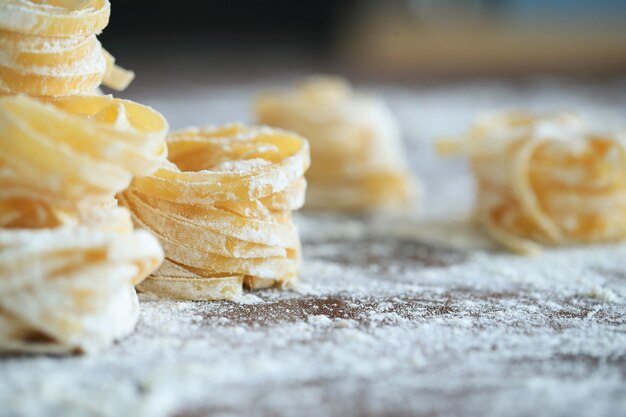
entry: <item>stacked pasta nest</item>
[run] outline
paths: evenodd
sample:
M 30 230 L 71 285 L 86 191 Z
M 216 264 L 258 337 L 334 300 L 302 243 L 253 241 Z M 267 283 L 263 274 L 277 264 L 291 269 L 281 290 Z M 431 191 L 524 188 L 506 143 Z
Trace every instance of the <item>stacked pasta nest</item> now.
M 352 211 L 364 211 L 383 208 L 400 208 L 409 204 L 415 194 L 415 186 L 408 169 L 408 165 L 402 149 L 398 126 L 384 103 L 372 97 L 354 92 L 346 80 L 330 77 L 313 77 L 299 84 L 295 90 L 277 93 L 265 93 L 259 97 L 256 108 L 258 120 L 262 123 L 300 133 L 310 141 L 313 164 L 307 174 L 309 185 L 306 207 Z
M 126 188 L 134 176 L 151 174 L 165 158 L 167 123 L 161 115 L 148 107 L 107 96 L 88 96 L 105 78 L 112 87 L 124 87 L 132 77 L 131 73 L 114 66 L 112 58 L 104 52 L 95 36 L 107 25 L 110 6 L 108 0 L 80 1 L 54 1 L 0 0 L 0 94 L 0 157 L 0 328 L 0 349 L 43 351 L 95 351 L 130 333 L 138 318 L 138 302 L 134 286 L 157 268 L 162 261 L 163 252 L 156 238 L 144 231 L 133 231 L 129 211 L 117 205 L 115 194 Z
M 476 122 L 467 136 L 439 141 L 439 150 L 446 154 L 461 153 L 469 156 L 478 183 L 477 218 L 494 238 L 512 250 L 523 253 L 537 253 L 542 245 L 560 245 L 616 241 L 626 237 L 626 157 L 623 139 L 617 135 L 592 133 L 587 130 L 582 120 L 573 114 L 563 113 L 537 115 L 523 112 L 513 112 L 486 117 Z
M 151 175 L 135 178 L 131 187 L 120 195 L 121 202 L 131 209 L 135 223 L 152 231 L 159 237 L 165 249 L 166 259 L 163 267 L 141 284 L 139 289 L 159 296 L 195 300 L 230 299 L 241 293 L 242 285 L 254 288 L 289 284 L 295 280 L 300 257 L 300 246 L 298 232 L 291 219 L 291 212 L 303 205 L 306 186 L 303 176 L 309 165 L 308 142 L 296 134 L 271 128 L 228 125 L 221 127 L 176 132 L 168 137 L 169 161 Z

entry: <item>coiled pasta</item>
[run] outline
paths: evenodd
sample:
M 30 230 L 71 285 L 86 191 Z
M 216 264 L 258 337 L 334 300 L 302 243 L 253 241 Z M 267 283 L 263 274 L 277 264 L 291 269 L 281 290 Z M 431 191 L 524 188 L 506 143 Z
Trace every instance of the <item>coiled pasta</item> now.
M 290 282 L 295 279 L 299 262 L 300 245 L 297 230 L 291 219 L 291 212 L 303 204 L 306 185 L 303 175 L 309 165 L 308 142 L 297 135 L 277 129 L 230 125 L 218 128 L 177 132 L 168 137 L 169 159 L 152 175 L 135 178 L 130 188 L 120 195 L 119 200 L 131 210 L 135 223 L 152 231 L 160 238 L 166 253 L 164 266 L 140 286 L 141 290 L 164 296 L 194 299 L 217 299 L 232 298 L 241 292 L 242 284 L 255 288 Z
M 118 90 L 124 90 L 135 75 L 116 66 L 114 58 L 104 50 L 96 37 L 108 24 L 110 12 L 109 0 L 77 1 L 62 0 L 52 1 L 18 0 L 0 0 L 0 94 L 8 95 L 21 93 L 39 97 L 53 97 L 92 93 L 101 83 Z
M 345 80 L 329 77 L 314 77 L 301 83 L 295 90 L 279 93 L 265 93 L 260 96 L 256 104 L 258 122 L 300 133 L 310 141 L 312 165 L 307 174 L 309 184 L 306 206 L 312 208 L 352 211 L 365 211 L 384 208 L 401 208 L 407 206 L 415 198 L 416 185 L 409 172 L 407 163 L 401 148 L 399 130 L 390 112 L 384 103 L 372 97 L 354 92 Z
M 58 353 L 75 351 L 90 352 L 97 351 L 131 332 L 138 320 L 138 303 L 134 287 L 159 266 L 164 256 L 157 240 L 144 230 L 131 233 L 102 232 L 85 228 L 57 228 L 53 229 L 21 230 L 0 229 L 0 351 L 21 351 Z
M 560 245 L 614 241 L 626 238 L 626 152 L 622 141 L 616 135 L 589 133 L 580 118 L 568 113 L 538 115 L 522 112 L 513 112 L 483 118 L 474 125 L 468 136 L 440 141 L 438 145 L 440 152 L 447 154 L 460 153 L 469 155 L 478 184 L 477 217 L 495 239 L 513 250 L 523 253 L 535 253 L 544 245 Z
M 77 96 L 55 99 L 51 105 L 25 96 L 0 97 L 0 227 L 51 227 L 84 217 L 93 219 L 103 207 L 111 206 L 115 194 L 126 188 L 134 175 L 145 175 L 154 171 L 167 156 L 165 137 L 168 125 L 164 118 L 152 109 L 129 101 L 116 99 L 106 96 Z M 34 211 L 38 216 L 29 216 Z

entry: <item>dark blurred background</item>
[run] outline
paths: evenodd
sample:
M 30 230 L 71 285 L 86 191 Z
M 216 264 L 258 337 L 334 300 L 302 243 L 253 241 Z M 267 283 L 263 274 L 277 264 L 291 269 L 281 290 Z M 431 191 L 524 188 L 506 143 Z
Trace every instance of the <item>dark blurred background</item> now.
M 157 77 L 162 81 L 178 76 L 216 80 L 239 80 L 291 72 L 338 72 L 358 78 L 395 80 L 495 76 L 517 77 L 538 74 L 592 76 L 620 75 L 626 73 L 626 0 L 327 0 L 305 1 L 270 0 L 261 1 L 245 0 L 204 1 L 112 0 L 112 18 L 101 38 L 103 45 L 115 55 L 121 65 L 134 69 L 144 77 Z
M 318 48 L 329 48 L 335 39 L 335 29 L 341 22 L 341 14 L 349 14 L 360 3 L 354 0 L 338 1 L 329 0 L 303 1 L 271 0 L 263 1 L 241 0 L 207 1 L 190 0 L 166 1 L 145 0 L 119 1 L 113 0 L 112 18 L 102 39 L 121 47 L 131 44 L 155 41 L 176 45 L 180 42 L 191 42 L 191 46 L 198 46 L 214 48 L 241 47 L 272 47 L 287 43 L 294 45 Z

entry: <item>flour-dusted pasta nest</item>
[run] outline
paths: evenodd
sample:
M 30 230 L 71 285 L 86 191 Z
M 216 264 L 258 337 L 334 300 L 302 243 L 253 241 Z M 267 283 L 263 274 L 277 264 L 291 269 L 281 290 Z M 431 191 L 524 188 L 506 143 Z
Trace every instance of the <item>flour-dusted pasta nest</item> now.
M 120 201 L 131 210 L 135 224 L 150 230 L 158 236 L 165 250 L 166 258 L 163 267 L 141 285 L 138 289 L 160 296 L 194 300 L 217 299 L 232 299 L 241 293 L 243 285 L 254 288 L 288 284 L 296 280 L 300 257 L 300 245 L 298 232 L 291 218 L 291 211 L 300 208 L 304 202 L 306 183 L 303 176 L 309 165 L 309 150 L 307 141 L 296 134 L 266 127 L 248 127 L 240 125 L 228 125 L 223 127 L 181 131 L 168 136 L 169 160 L 151 175 L 135 178 L 130 188 L 119 196 Z
M 134 287 L 158 267 L 164 256 L 156 238 L 144 231 L 129 233 L 110 233 L 82 228 L 57 228 L 55 229 L 19 230 L 0 229 L 0 351 L 61 352 L 93 352 L 103 348 L 132 331 L 138 319 L 138 302 Z
M 408 205 L 415 194 L 415 184 L 411 177 L 403 150 L 397 125 L 389 110 L 383 102 L 373 97 L 354 92 L 348 83 L 342 79 L 329 77 L 313 77 L 299 84 L 293 91 L 266 93 L 259 97 L 256 108 L 258 120 L 262 123 L 300 133 L 310 141 L 312 164 L 307 174 L 309 184 L 306 207 L 353 211 L 365 211 L 373 209 L 402 207 Z
M 98 223 L 104 226 L 118 227 L 120 222 L 131 223 L 125 209 L 115 208 L 114 196 L 129 185 L 134 175 L 145 175 L 154 171 L 167 156 L 166 136 L 168 125 L 161 115 L 148 107 L 124 100 L 115 99 L 108 96 L 76 96 L 56 99 L 48 104 L 24 96 L 0 97 L 0 227 L 52 227 L 64 224 Z
M 93 92 L 101 83 L 118 90 L 123 90 L 130 83 L 134 76 L 132 72 L 117 67 L 113 57 L 104 50 L 96 37 L 108 24 L 110 12 L 110 4 L 108 0 L 79 1 L 66 0 L 46 1 L 22 0 L 0 0 L 0 94 L 13 94 L 22 93 L 34 96 L 65 96 Z
M 495 239 L 513 250 L 524 253 L 538 252 L 540 245 L 561 245 L 616 241 L 626 237 L 626 153 L 623 139 L 617 135 L 589 133 L 582 122 L 576 115 L 565 113 L 538 115 L 521 112 L 513 112 L 486 117 L 476 122 L 466 137 L 439 141 L 439 149 L 443 154 L 460 153 L 468 155 L 478 183 L 477 207 L 476 212 L 478 219 Z

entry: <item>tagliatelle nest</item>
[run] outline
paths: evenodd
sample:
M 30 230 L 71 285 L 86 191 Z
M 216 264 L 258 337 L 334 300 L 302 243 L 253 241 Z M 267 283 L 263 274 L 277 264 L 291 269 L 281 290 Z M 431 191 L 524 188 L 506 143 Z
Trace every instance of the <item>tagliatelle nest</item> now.
M 522 253 L 534 253 L 540 249 L 540 244 L 559 245 L 616 241 L 626 237 L 626 154 L 623 141 L 615 135 L 596 134 L 587 132 L 582 121 L 574 115 L 564 113 L 541 115 L 518 112 L 491 116 L 478 121 L 466 137 L 439 141 L 439 152 L 446 154 L 465 154 L 469 156 L 478 184 L 478 192 L 476 213 L 479 220 L 494 238 L 509 248 Z
M 158 242 L 152 235 L 144 231 L 125 234 L 96 231 L 84 228 L 58 228 L 47 230 L 0 230 L 0 351 L 63 352 L 81 351 L 86 352 L 97 351 L 131 332 L 137 321 L 139 308 L 134 286 L 158 267 L 164 256 Z
M 159 238 L 165 250 L 166 260 L 162 268 L 140 286 L 140 290 L 160 296 L 194 300 L 217 299 L 231 299 L 240 294 L 243 284 L 255 288 L 290 283 L 296 279 L 300 256 L 300 244 L 297 230 L 291 219 L 291 211 L 300 208 L 304 201 L 306 183 L 303 176 L 309 165 L 308 141 L 299 136 L 285 131 L 261 127 L 247 127 L 240 125 L 229 125 L 224 127 L 177 132 L 168 137 L 169 160 L 152 175 L 136 178 L 129 189 L 119 195 L 119 200 L 131 210 L 135 223 L 154 232 Z
M 413 197 L 415 189 L 402 148 L 398 127 L 386 105 L 375 98 L 354 92 L 345 80 L 329 77 L 315 77 L 302 82 L 295 90 L 282 93 L 267 93 L 260 96 L 256 105 L 257 116 L 260 123 L 278 127 L 299 133 L 309 140 L 311 145 L 312 165 L 307 174 L 309 185 L 306 202 L 307 207 L 354 211 L 360 211 L 381 208 L 394 208 L 406 206 Z
M 0 227 L 50 227 L 71 223 L 86 223 L 80 218 L 96 220 L 104 216 L 121 219 L 120 208 L 108 213 L 102 213 L 103 209 L 114 205 L 114 195 L 129 185 L 133 176 L 152 173 L 167 156 L 165 140 L 167 124 L 160 114 L 149 108 L 132 102 L 104 96 L 77 96 L 57 99 L 50 105 L 24 96 L 0 97 Z
M 119 90 L 124 90 L 134 77 L 133 72 L 116 67 L 114 58 L 103 49 L 96 37 L 108 24 L 110 12 L 109 0 L 76 1 L 68 0 L 47 1 L 23 0 L 0 0 L 0 90 L 0 94 L 7 95 L 21 93 L 33 96 L 48 97 L 64 96 L 92 93 L 102 82 L 109 87 Z

